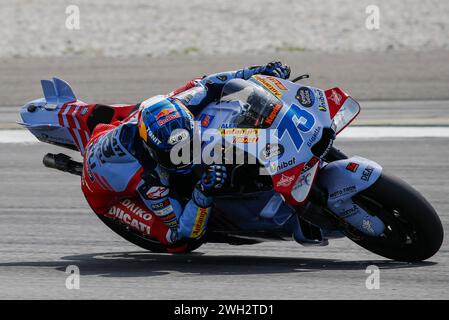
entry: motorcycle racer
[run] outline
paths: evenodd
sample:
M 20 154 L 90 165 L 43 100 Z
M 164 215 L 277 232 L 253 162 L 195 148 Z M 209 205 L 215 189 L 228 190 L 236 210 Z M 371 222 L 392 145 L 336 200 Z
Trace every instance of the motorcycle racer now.
M 213 101 L 219 99 L 223 87 L 229 80 L 239 78 L 246 80 L 256 74 L 270 75 L 286 79 L 290 76 L 290 68 L 280 62 L 271 62 L 266 65 L 250 67 L 235 71 L 219 73 L 192 80 L 182 87 L 155 100 L 141 109 L 136 120 L 97 125 L 86 148 L 82 181 L 82 190 L 89 204 L 97 214 L 121 221 L 138 233 L 155 235 L 162 244 L 172 244 L 182 239 L 196 239 L 204 235 L 211 210 L 214 195 L 222 188 L 227 178 L 226 168 L 221 165 L 212 165 L 208 166 L 195 186 L 190 199 L 185 203 L 170 187 L 171 178 L 190 172 L 192 168 L 192 163 L 174 164 L 170 157 L 170 152 L 175 145 L 192 143 L 194 127 L 194 114 Z M 158 219 L 153 219 L 149 211 L 154 213 Z

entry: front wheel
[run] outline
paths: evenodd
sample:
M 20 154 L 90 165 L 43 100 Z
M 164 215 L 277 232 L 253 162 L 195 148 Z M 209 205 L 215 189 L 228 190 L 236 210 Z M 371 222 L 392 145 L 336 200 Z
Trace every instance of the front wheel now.
M 353 201 L 369 213 L 380 218 L 386 226 L 384 233 L 379 237 L 371 237 L 356 235 L 352 232 L 345 231 L 346 236 L 369 251 L 390 259 L 409 262 L 423 261 L 431 257 L 438 251 L 442 244 L 444 232 L 440 219 L 434 209 L 426 199 L 417 191 L 400 179 L 382 173 L 381 177 L 369 188 L 353 197 Z

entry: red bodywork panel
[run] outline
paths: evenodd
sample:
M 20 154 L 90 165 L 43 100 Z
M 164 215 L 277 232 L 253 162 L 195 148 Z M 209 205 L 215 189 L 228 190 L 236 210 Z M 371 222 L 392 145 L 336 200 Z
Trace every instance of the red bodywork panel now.
M 335 115 L 340 109 L 348 97 L 348 96 L 344 91 L 337 87 L 334 88 L 330 89 L 329 89 L 325 91 L 326 98 L 327 98 L 330 116 L 331 119 L 333 119 Z
M 80 101 L 75 101 L 64 104 L 58 112 L 58 120 L 61 127 L 66 127 L 68 130 L 76 146 L 83 156 L 84 155 L 86 146 L 92 134 L 91 129 L 88 124 L 90 118 L 95 116 L 94 114 L 98 108 L 96 107 L 109 108 L 112 110 L 112 117 L 109 123 L 113 123 L 119 121 L 125 121 L 129 118 L 134 115 L 136 107 L 136 105 L 121 105 L 105 106 L 97 104 L 86 104 Z

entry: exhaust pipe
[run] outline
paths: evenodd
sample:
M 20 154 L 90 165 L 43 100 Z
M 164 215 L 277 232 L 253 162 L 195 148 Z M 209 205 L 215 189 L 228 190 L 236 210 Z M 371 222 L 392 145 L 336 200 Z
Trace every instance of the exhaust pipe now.
M 44 156 L 43 161 L 44 166 L 50 168 L 65 172 L 68 172 L 75 175 L 82 176 L 83 166 L 81 162 L 74 161 L 68 156 L 62 153 L 56 154 L 49 153 Z

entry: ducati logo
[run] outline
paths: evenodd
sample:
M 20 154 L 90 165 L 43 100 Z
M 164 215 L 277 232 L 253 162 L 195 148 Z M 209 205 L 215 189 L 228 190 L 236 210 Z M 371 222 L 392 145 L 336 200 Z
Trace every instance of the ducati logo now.
M 282 173 L 281 178 L 277 183 L 277 187 L 287 187 L 291 185 L 295 178 L 295 176 L 287 176 L 283 174 Z
M 332 92 L 329 98 L 331 100 L 337 105 L 339 105 L 341 101 L 342 97 L 339 93 L 334 90 L 332 90 Z

